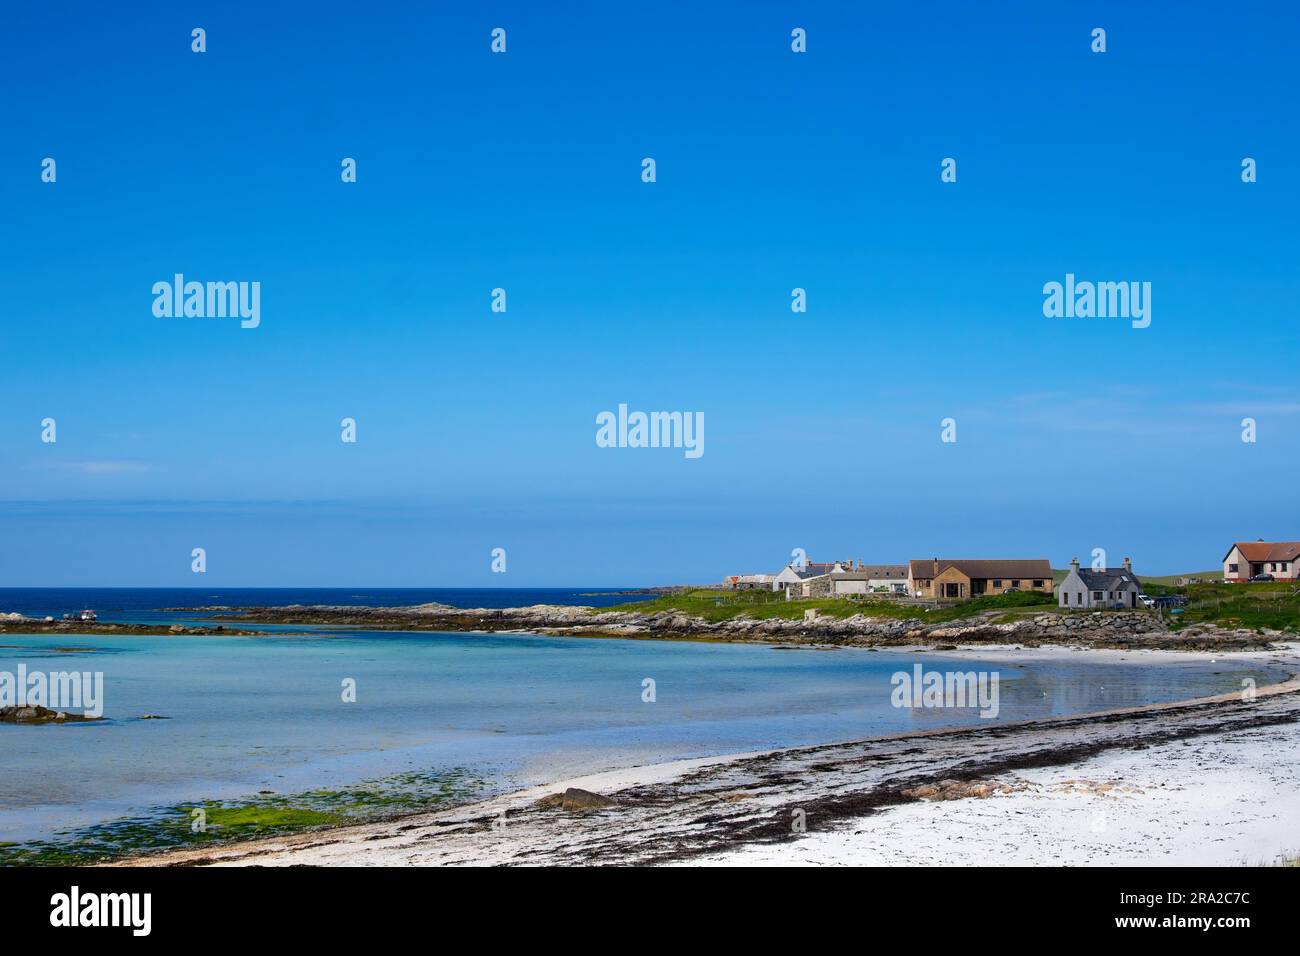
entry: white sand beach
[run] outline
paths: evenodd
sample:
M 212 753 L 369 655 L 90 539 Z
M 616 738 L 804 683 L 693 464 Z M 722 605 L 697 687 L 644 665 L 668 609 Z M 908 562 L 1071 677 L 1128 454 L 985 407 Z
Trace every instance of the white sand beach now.
M 1043 865 L 1218 866 L 1261 865 L 1300 855 L 1300 724 L 1281 726 L 1105 754 L 1069 767 L 1039 769 L 997 778 L 993 782 L 1025 788 L 988 797 L 916 802 L 892 807 L 825 832 L 810 831 L 795 840 L 778 844 L 753 844 L 685 861 L 676 865 L 863 865 L 878 866 Z

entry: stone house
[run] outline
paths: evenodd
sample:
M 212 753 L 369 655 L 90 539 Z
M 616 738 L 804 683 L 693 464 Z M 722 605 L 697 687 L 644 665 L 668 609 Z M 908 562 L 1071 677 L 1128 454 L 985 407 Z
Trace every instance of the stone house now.
M 772 584 L 772 590 L 781 590 L 787 588 L 791 585 L 799 585 L 808 580 L 833 573 L 841 573 L 853 570 L 853 562 L 846 562 L 820 563 L 808 562 L 801 566 L 793 564 L 787 565 L 775 578 Z
M 1050 562 L 1045 559 L 934 559 L 910 560 L 908 568 L 908 591 L 912 596 L 940 600 L 967 600 L 988 594 L 999 594 L 1011 591 L 1036 591 L 1049 594 L 1053 593 L 1053 580 Z
M 1122 568 L 1108 568 L 1099 570 L 1081 569 L 1077 557 L 1071 561 L 1070 571 L 1058 589 L 1058 604 L 1060 608 L 1081 609 L 1132 609 L 1140 606 L 1141 581 L 1133 574 L 1130 558 L 1125 557 Z

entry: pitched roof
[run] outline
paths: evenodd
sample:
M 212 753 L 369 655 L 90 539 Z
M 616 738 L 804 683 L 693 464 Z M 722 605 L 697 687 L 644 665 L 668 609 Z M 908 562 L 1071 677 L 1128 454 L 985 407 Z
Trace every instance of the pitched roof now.
M 1256 562 L 1292 561 L 1300 559 L 1300 542 L 1269 542 L 1258 541 L 1254 542 L 1235 542 L 1233 547 L 1240 550 L 1247 561 Z M 1231 547 L 1225 557 L 1232 552 Z
M 1124 568 L 1107 568 L 1103 570 L 1079 569 L 1075 572 L 1089 590 L 1112 590 L 1121 589 L 1131 582 L 1140 588 L 1142 583 L 1132 572 Z
M 867 581 L 877 579 L 901 579 L 906 577 L 906 568 L 902 566 L 868 566 L 862 565 L 858 570 L 838 573 L 831 573 L 830 577 L 834 580 L 850 580 Z
M 1052 579 L 1051 563 L 1046 559 L 937 559 L 939 574 L 951 566 L 972 579 Z M 909 561 L 910 577 L 930 579 L 936 576 L 934 569 L 935 558 Z
M 900 579 L 907 577 L 907 567 L 899 565 L 864 565 L 860 564 L 857 571 L 863 574 L 869 579 Z
M 801 580 L 806 580 L 826 576 L 830 570 L 813 570 L 813 564 L 807 568 L 802 570 L 790 567 L 794 574 Z

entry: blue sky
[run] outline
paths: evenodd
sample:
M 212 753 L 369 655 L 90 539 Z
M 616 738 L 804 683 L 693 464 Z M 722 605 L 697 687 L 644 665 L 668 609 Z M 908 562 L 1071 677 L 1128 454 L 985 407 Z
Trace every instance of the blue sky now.
M 672 583 L 780 567 L 795 546 L 813 557 L 893 561 L 935 555 L 1069 558 L 1102 547 L 1153 574 L 1213 567 L 1233 539 L 1300 537 L 1298 342 L 1295 9 L 1283 4 L 1180 4 L 1174 16 L 1108 3 L 917 6 L 913 4 L 285 4 L 30 5 L 10 12 L 0 67 L 7 99 L 1 165 L 0 582 L 7 585 L 235 585 L 504 586 Z M 260 281 L 262 321 L 251 331 L 228 319 L 155 318 L 151 285 L 180 271 L 190 279 Z M 1042 316 L 1042 285 L 1070 272 L 1082 279 L 1151 282 L 1152 323 Z M 704 412 L 707 451 L 597 448 L 594 416 L 617 407 Z M 190 573 L 190 548 L 207 548 L 206 578 Z M 491 548 L 507 548 L 508 573 L 490 573 Z M 357 444 L 339 441 L 341 418 L 358 420 Z M 807 29 L 808 53 L 790 52 L 791 28 Z M 808 313 L 790 312 L 792 288 L 807 288 Z M 489 52 L 493 27 L 507 29 L 507 54 Z M 358 182 L 340 182 L 341 158 L 357 159 Z M 940 183 L 942 158 L 957 159 L 958 182 Z M 1089 51 L 1092 28 L 1107 29 L 1107 53 Z M 942 418 L 957 419 L 957 443 L 940 442 Z M 1257 159 L 1259 182 L 1240 182 L 1245 156 Z M 57 419 L 58 443 L 40 442 L 44 417 Z M 207 29 L 207 53 L 190 52 L 194 26 Z M 488 308 L 496 286 L 508 290 L 508 313 Z M 656 158 L 658 182 L 640 182 L 644 156 Z M 1240 441 L 1245 416 L 1258 420 L 1258 442 Z M 39 180 L 45 156 L 57 159 L 57 183 Z

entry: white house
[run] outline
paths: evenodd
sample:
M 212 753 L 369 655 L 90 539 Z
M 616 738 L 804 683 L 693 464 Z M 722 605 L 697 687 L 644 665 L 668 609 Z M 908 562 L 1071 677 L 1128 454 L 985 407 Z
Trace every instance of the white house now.
M 1058 604 L 1060 608 L 1086 609 L 1136 608 L 1140 606 L 1138 595 L 1141 590 L 1141 583 L 1133 573 L 1130 559 L 1126 557 L 1122 568 L 1109 568 L 1102 570 L 1081 569 L 1077 558 L 1071 561 L 1070 572 L 1058 588 Z
M 833 573 L 826 570 L 794 570 L 795 580 L 783 586 L 787 600 L 808 598 L 828 595 L 832 589 Z
M 807 562 L 801 567 L 794 564 L 787 565 L 775 578 L 772 585 L 772 590 L 780 590 L 792 584 L 798 584 L 804 581 L 833 573 L 842 573 L 852 569 L 851 563 L 846 565 L 839 562 L 829 563 L 821 563 Z

